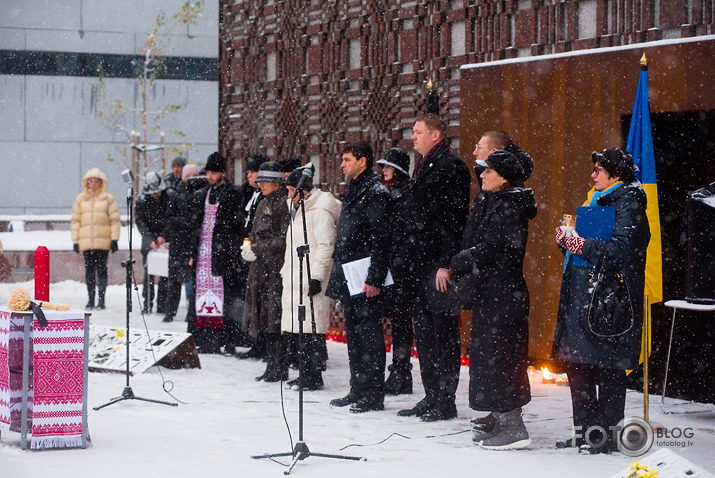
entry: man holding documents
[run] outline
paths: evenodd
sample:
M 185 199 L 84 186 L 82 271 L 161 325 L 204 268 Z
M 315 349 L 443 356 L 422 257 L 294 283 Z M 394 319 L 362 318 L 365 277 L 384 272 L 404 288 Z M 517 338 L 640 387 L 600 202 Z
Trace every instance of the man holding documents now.
M 381 292 L 386 282 L 390 257 L 391 236 L 388 227 L 391 197 L 373 169 L 373 150 L 364 140 L 346 144 L 343 151 L 341 167 L 346 177 L 350 182 L 344 199 L 338 226 L 333 257 L 334 263 L 326 291 L 327 296 L 340 301 L 344 307 L 350 375 L 350 392 L 344 397 L 332 400 L 331 405 L 340 407 L 352 405 L 351 411 L 357 413 L 384 409 L 384 373 L 386 358 L 384 336 L 381 318 Z M 350 264 L 367 258 L 370 262 L 362 285 L 350 290 L 344 269 L 345 265 L 351 278 L 362 263 Z

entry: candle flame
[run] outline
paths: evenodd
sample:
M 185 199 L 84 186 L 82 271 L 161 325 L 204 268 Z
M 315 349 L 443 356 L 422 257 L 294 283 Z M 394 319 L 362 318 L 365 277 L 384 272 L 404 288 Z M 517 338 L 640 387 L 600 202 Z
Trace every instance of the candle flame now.
M 541 369 L 543 376 L 544 379 L 549 380 L 552 378 L 552 374 L 551 373 L 548 369 L 547 367 L 542 367 Z

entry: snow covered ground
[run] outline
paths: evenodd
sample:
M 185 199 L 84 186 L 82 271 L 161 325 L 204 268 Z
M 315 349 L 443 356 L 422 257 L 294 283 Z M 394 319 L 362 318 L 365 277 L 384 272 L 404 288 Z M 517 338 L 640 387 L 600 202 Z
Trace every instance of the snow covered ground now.
M 177 408 L 140 401 L 123 401 L 98 411 L 89 410 L 89 429 L 94 447 L 84 450 L 21 451 L 19 435 L 11 432 L 0 439 L 0 478 L 13 477 L 155 476 L 180 477 L 227 476 L 256 477 L 281 476 L 284 466 L 266 459 L 254 460 L 251 455 L 290 451 L 298 436 L 298 392 L 252 380 L 264 370 L 264 362 L 212 355 L 201 355 L 202 369 L 163 370 L 164 378 L 173 382 L 173 396 L 182 402 Z M 415 373 L 415 395 L 385 398 L 385 410 L 357 415 L 344 408 L 331 408 L 328 400 L 344 395 L 348 389 L 347 352 L 344 344 L 329 342 L 330 358 L 325 376 L 326 390 L 305 393 L 304 440 L 312 452 L 366 457 L 365 462 L 313 457 L 298 463 L 292 474 L 320 478 L 378 476 L 402 477 L 461 476 L 609 477 L 631 465 L 633 459 L 622 454 L 583 456 L 572 449 L 556 450 L 553 442 L 571 436 L 571 407 L 568 387 L 542 384 L 540 372 L 532 376 L 532 402 L 524 408 L 525 420 L 534 443 L 526 450 L 497 452 L 483 450 L 472 444 L 469 420 L 476 415 L 467 405 L 468 370 L 463 366 L 457 400 L 459 419 L 425 424 L 418 419 L 397 417 L 397 410 L 411 406 L 423 396 L 419 373 Z M 715 472 L 715 406 L 695 404 L 676 405 L 676 410 L 705 409 L 704 413 L 664 415 L 660 410 L 660 396 L 656 394 L 650 397 L 651 420 L 670 428 L 692 428 L 691 446 L 668 448 L 709 472 Z M 89 373 L 89 406 L 96 407 L 121 394 L 126 382 L 123 374 Z M 124 286 L 109 286 L 106 310 L 93 311 L 91 323 L 123 328 L 125 324 Z M 137 396 L 170 401 L 174 399 L 162 391 L 161 375 L 153 368 L 148 372 L 131 378 L 131 386 Z M 70 303 L 73 309 L 81 309 L 87 300 L 83 283 L 67 281 L 51 285 L 51 301 Z M 185 331 L 185 322 L 162 323 L 160 314 L 145 317 L 149 330 Z M 642 416 L 642 394 L 628 391 L 626 415 Z M 12 289 L 19 285 L 34 291 L 33 282 L 0 285 L 0 301 L 4 302 Z M 132 313 L 131 328 L 143 328 L 141 313 Z M 184 299 L 178 317 L 185 316 Z M 662 447 L 656 443 L 648 454 Z

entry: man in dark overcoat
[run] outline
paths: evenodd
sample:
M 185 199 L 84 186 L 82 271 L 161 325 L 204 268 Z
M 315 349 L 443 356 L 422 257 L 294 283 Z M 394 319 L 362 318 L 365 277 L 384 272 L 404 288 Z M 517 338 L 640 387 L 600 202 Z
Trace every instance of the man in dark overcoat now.
M 137 199 L 135 205 L 135 218 L 137 226 L 142 236 L 141 250 L 145 275 L 142 291 L 144 303 L 144 312 L 151 312 L 155 295 L 154 290 L 154 276 L 148 274 L 147 262 L 148 254 L 152 249 L 157 249 L 167 241 L 165 236 L 166 222 L 166 212 L 171 199 L 175 193 L 167 188 L 166 184 L 156 172 L 147 172 L 141 194 Z M 167 277 L 160 277 L 156 299 L 156 313 L 164 313 L 167 293 Z
M 350 376 L 350 392 L 344 397 L 332 400 L 331 405 L 340 407 L 352 404 L 351 411 L 357 413 L 384 409 L 384 373 L 386 358 L 380 294 L 384 286 L 390 260 L 391 236 L 389 229 L 389 218 L 391 206 L 391 196 L 373 169 L 373 150 L 364 140 L 347 144 L 343 150 L 341 167 L 345 175 L 350 181 L 344 200 L 339 220 L 333 257 L 334 263 L 326 291 L 327 296 L 340 301 L 344 307 Z M 343 264 L 370 257 L 370 263 L 365 281 L 360 292 L 351 296 L 343 270 Z
M 424 421 L 446 420 L 457 417 L 455 395 L 459 378 L 460 360 L 460 343 L 458 325 L 458 310 L 452 300 L 449 265 L 451 257 L 458 251 L 469 205 L 470 174 L 464 161 L 451 152 L 446 134 L 446 124 L 435 114 L 427 114 L 417 119 L 413 129 L 412 139 L 415 151 L 423 156 L 416 163 L 411 186 L 405 207 L 412 213 L 404 222 L 403 241 L 398 245 L 396 256 L 402 258 L 402 262 L 395 265 L 396 273 L 402 282 L 407 304 L 413 307 L 413 316 L 422 380 L 426 396 L 412 408 L 399 411 L 399 416 L 419 416 Z
M 229 349 L 234 346 L 235 336 L 239 329 L 243 308 L 243 297 L 237 293 L 237 264 L 240 260 L 240 246 L 245 233 L 243 229 L 244 217 L 240 207 L 242 200 L 240 191 L 232 184 L 226 181 L 226 161 L 217 151 L 209 156 L 206 166 L 207 185 L 195 193 L 191 199 L 196 210 L 192 215 L 196 221 L 193 226 L 196 246 L 193 251 L 192 263 L 196 269 L 205 214 L 210 207 L 217 207 L 211 242 L 210 271 L 211 275 L 223 278 L 224 309 L 223 322 L 210 327 L 197 327 L 194 331 L 201 352 L 219 353 L 221 345 L 225 345 Z M 196 300 L 197 279 L 192 288 L 192 301 Z

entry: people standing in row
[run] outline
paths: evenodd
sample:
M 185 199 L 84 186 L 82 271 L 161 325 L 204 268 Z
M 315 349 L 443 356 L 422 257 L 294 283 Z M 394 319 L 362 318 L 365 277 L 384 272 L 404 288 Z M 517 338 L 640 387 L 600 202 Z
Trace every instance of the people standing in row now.
M 570 439 L 557 442 L 557 448 L 580 447 L 581 453 L 609 453 L 617 449 L 610 433 L 624 417 L 626 390 L 626 370 L 638 367 L 642 331 L 646 252 L 650 237 L 649 223 L 646 215 L 647 197 L 643 187 L 635 177 L 633 159 L 630 154 L 617 148 L 608 148 L 599 153 L 592 153 L 594 186 L 588 193 L 584 207 L 605 209 L 613 207 L 615 214 L 613 224 L 606 227 L 613 232 L 609 241 L 581 237 L 577 234 L 569 237 L 562 228 L 556 228 L 556 243 L 566 256 L 561 287 L 558 317 L 552 352 L 553 358 L 565 362 L 572 399 L 573 419 L 576 435 Z M 596 279 L 602 273 L 605 287 L 616 290 L 621 273 L 629 292 L 629 299 L 620 305 L 629 320 L 623 329 L 610 331 L 595 329 L 589 317 L 589 309 L 606 305 L 599 302 L 592 303 Z
M 166 238 L 169 243 L 169 271 L 167 289 L 166 312 L 163 322 L 169 322 L 173 321 L 180 303 L 182 287 L 185 287 L 189 305 L 189 313 L 193 316 L 193 309 L 190 297 L 190 285 L 193 281 L 191 269 L 189 262 L 192 250 L 195 246 L 195 238 L 193 234 L 193 226 L 196 222 L 195 210 L 192 206 L 190 193 L 187 187 L 188 178 L 198 176 L 198 167 L 193 164 L 188 164 L 182 167 L 182 182 L 174 189 L 176 193 L 171 195 L 166 214 Z M 184 286 L 189 282 L 189 287 Z
M 395 283 L 394 287 L 388 288 L 385 292 L 385 315 L 390 318 L 391 328 L 392 350 L 392 362 L 388 367 L 389 375 L 385 382 L 385 395 L 411 394 L 413 390 L 412 367 L 410 360 L 414 339 L 411 309 L 408 305 L 402 284 L 405 274 L 404 269 L 404 258 L 393 251 L 391 268 Z M 382 169 L 382 182 L 390 192 L 393 201 L 391 217 L 390 216 L 394 250 L 398 249 L 397 245 L 401 244 L 404 238 L 404 222 L 410 220 L 410 212 L 406 207 L 410 184 L 409 168 L 410 160 L 408 153 L 398 148 L 391 148 L 377 163 Z
M 352 405 L 351 411 L 357 413 L 384 409 L 384 373 L 386 356 L 382 323 L 381 296 L 389 266 L 391 243 L 389 224 L 391 197 L 373 169 L 373 150 L 367 142 L 360 141 L 347 144 L 343 150 L 341 166 L 346 179 L 350 181 L 342 206 L 333 256 L 334 263 L 326 291 L 327 296 L 340 301 L 344 307 L 350 378 L 350 391 L 346 396 L 330 401 L 331 405 L 340 407 Z M 343 270 L 345 264 L 365 258 L 371 259 L 367 276 L 359 293 L 351 296 Z
M 109 250 L 113 253 L 118 250 L 118 242 L 120 230 L 120 217 L 118 207 L 112 195 L 107 192 L 107 176 L 97 168 L 91 168 L 84 176 L 82 182 L 82 192 L 77 196 L 73 205 L 70 226 L 74 251 L 78 253 L 82 252 L 84 257 L 86 286 L 88 293 L 88 301 L 85 307 L 88 311 L 95 307 L 95 298 L 98 293 L 97 309 L 104 309 L 106 305 L 105 301 L 108 278 L 107 266 Z
M 299 329 L 298 316 L 299 296 L 306 305 L 306 317 L 303 326 L 305 335 L 302 341 L 302 358 L 298 361 L 302 364 L 303 390 L 318 390 L 324 388 L 322 373 L 326 366 L 327 357 L 326 334 L 329 328 L 330 310 L 330 299 L 324 294 L 333 263 L 332 255 L 334 251 L 337 223 L 340 214 L 341 204 L 332 194 L 313 187 L 312 177 L 306 180 L 301 191 L 296 195 L 296 188 L 303 174 L 303 168 L 298 168 L 289 175 L 286 182 L 289 198 L 292 198 L 291 223 L 286 236 L 286 247 L 285 260 L 281 272 L 283 284 L 281 329 L 292 339 L 290 343 L 297 342 Z M 305 243 L 304 237 L 306 230 L 308 239 L 311 279 L 307 278 L 307 264 L 303 263 L 303 289 L 300 289 L 300 265 L 296 248 Z M 287 382 L 292 387 L 298 387 L 298 379 Z M 299 205 L 302 196 L 305 210 L 305 218 Z M 313 333 L 311 318 L 315 318 L 315 333 Z
M 259 381 L 274 382 L 288 379 L 288 365 L 286 361 L 286 346 L 281 333 L 281 301 L 283 286 L 280 271 L 284 263 L 286 246 L 285 237 L 289 222 L 289 215 L 284 175 L 278 162 L 265 162 L 260 167 L 255 180 L 265 198 L 259 204 L 252 228 L 248 236 L 249 242 L 241 246 L 241 257 L 250 263 L 245 296 L 245 306 L 242 326 L 244 332 L 248 332 L 254 339 L 259 333 L 266 334 L 266 368 L 263 374 L 255 379 Z
M 462 251 L 454 256 L 450 262 L 460 308 L 473 310 L 470 339 L 470 367 L 469 404 L 472 409 L 489 412 L 487 416 L 475 420 L 473 442 L 486 449 L 506 449 L 527 447 L 531 442 L 521 415 L 521 408 L 530 401 L 530 387 L 527 373 L 528 341 L 529 292 L 523 274 L 523 264 L 528 234 L 528 221 L 536 216 L 537 210 L 533 192 L 523 186 L 526 174 L 517 157 L 501 148 L 491 152 L 489 147 L 478 144 L 474 154 L 481 169 L 482 197 L 475 199 L 481 207 L 473 207 L 468 218 L 462 242 Z
M 174 191 L 167 192 L 167 188 L 160 175 L 155 172 L 148 172 L 145 177 L 142 193 L 137 199 L 135 205 L 135 222 L 142 236 L 141 252 L 143 261 L 144 275 L 142 294 L 144 305 L 143 309 L 146 314 L 152 311 L 154 301 L 156 297 L 156 313 L 165 313 L 165 307 L 168 281 L 166 277 L 160 277 L 158 283 L 158 291 L 155 295 L 154 284 L 155 276 L 148 274 L 148 255 L 150 251 L 160 248 L 167 242 L 165 233 L 167 218 L 167 213 L 170 197 L 174 195 Z
M 401 260 L 402 287 L 406 298 L 406 304 L 412 308 L 419 360 L 425 397 L 412 408 L 399 411 L 398 416 L 419 416 L 424 421 L 446 420 L 457 417 L 455 397 L 459 377 L 460 361 L 460 342 L 458 326 L 458 311 L 453 305 L 449 271 L 450 258 L 458 252 L 469 204 L 470 175 L 465 162 L 450 151 L 445 122 L 433 113 L 418 118 L 414 125 L 412 139 L 415 151 L 423 156 L 416 163 L 412 183 L 405 204 L 406 210 L 410 211 L 410 219 L 404 222 L 403 240 L 397 246 L 396 254 Z
M 219 353 L 222 345 L 229 346 L 241 317 L 237 316 L 242 298 L 236 295 L 235 276 L 233 272 L 240 255 L 240 247 L 243 230 L 241 226 L 244 218 L 240 209 L 241 195 L 237 188 L 225 180 L 226 174 L 226 161 L 218 152 L 210 154 L 206 164 L 206 176 L 208 185 L 196 192 L 194 196 L 196 215 L 194 230 L 198 237 L 191 261 L 195 268 L 195 282 L 192 294 L 195 300 L 196 307 L 193 331 L 198 346 L 203 353 Z

